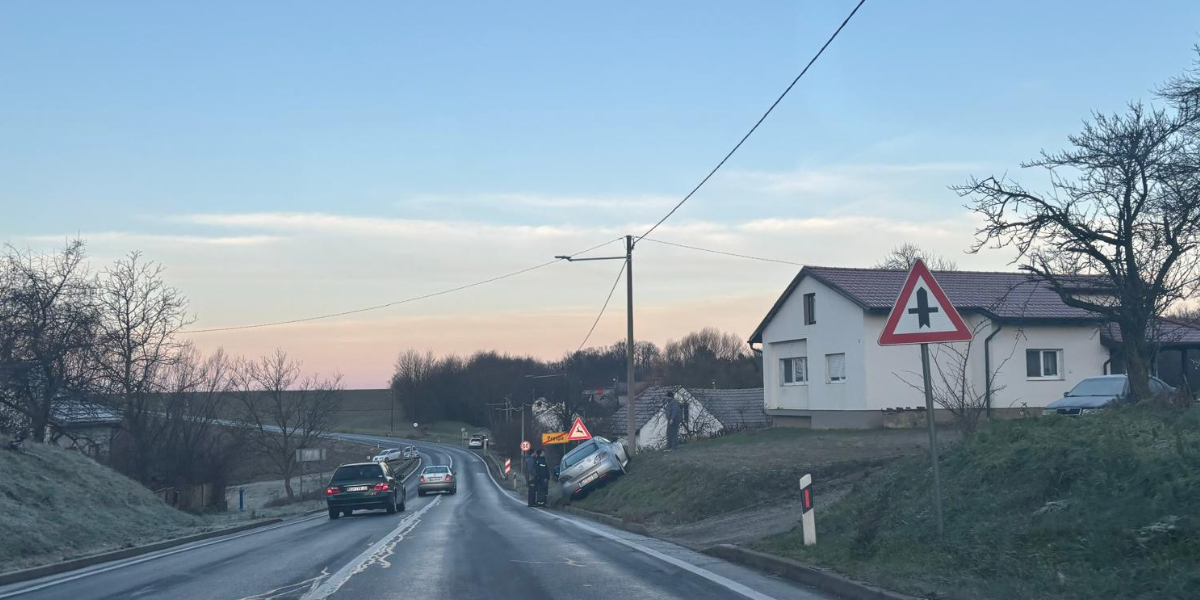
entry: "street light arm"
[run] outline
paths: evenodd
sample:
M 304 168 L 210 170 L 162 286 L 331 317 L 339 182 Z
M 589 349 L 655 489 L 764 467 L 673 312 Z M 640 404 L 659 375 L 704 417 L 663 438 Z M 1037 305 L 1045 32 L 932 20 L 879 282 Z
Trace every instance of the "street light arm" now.
M 555 259 L 564 259 L 570 262 L 595 261 L 606 260 L 627 260 L 626 256 L 597 257 L 579 258 L 575 258 L 568 256 L 556 256 Z

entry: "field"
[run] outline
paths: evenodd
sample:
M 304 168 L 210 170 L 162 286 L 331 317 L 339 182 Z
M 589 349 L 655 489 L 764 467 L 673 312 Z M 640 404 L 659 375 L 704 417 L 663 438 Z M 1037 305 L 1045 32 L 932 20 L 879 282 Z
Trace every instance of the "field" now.
M 1137 407 L 1078 418 L 1056 417 L 992 423 L 963 444 L 947 449 L 942 458 L 946 534 L 940 541 L 935 534 L 930 505 L 931 475 L 925 457 L 906 459 L 855 486 L 845 499 L 817 515 L 818 546 L 803 547 L 799 530 L 750 544 L 756 549 L 822 565 L 886 587 L 932 597 L 975 599 L 1195 598 L 1200 586 L 1200 411 L 1192 409 L 1181 412 Z

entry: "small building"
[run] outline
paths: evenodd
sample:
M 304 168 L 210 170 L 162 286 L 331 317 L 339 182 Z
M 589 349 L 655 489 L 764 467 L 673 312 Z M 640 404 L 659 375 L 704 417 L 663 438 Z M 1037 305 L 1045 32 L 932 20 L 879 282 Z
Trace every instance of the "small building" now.
M 659 449 L 666 446 L 667 430 L 666 404 L 673 397 L 680 403 L 682 418 L 680 433 L 680 440 L 712 437 L 739 430 L 770 427 L 770 420 L 763 408 L 763 392 L 762 388 L 724 390 L 714 389 L 691 389 L 680 386 L 652 386 L 638 395 L 635 402 L 638 449 Z M 627 440 L 628 405 L 623 405 L 611 416 L 609 430 L 614 438 Z
M 906 276 L 905 270 L 803 267 L 750 336 L 751 347 L 762 352 L 765 409 L 777 425 L 823 428 L 881 427 L 921 422 L 911 416 L 925 407 L 919 351 L 916 346 L 879 346 L 877 341 Z M 1093 312 L 1067 305 L 1049 285 L 1026 273 L 943 271 L 934 275 L 975 336 L 971 342 L 931 346 L 935 382 L 942 376 L 956 377 L 997 416 L 1047 405 L 1086 377 L 1121 371 L 1121 341 L 1118 330 Z M 1156 339 L 1179 377 L 1168 384 L 1188 386 L 1190 359 L 1200 347 L 1200 328 L 1161 318 Z M 1103 278 L 1080 276 L 1071 290 L 1081 296 L 1112 295 Z
M 96 403 L 79 398 L 67 398 L 56 402 L 52 409 L 51 420 L 47 435 L 49 441 L 63 448 L 77 450 L 101 462 L 108 460 L 114 439 L 120 434 L 123 420 L 116 412 Z

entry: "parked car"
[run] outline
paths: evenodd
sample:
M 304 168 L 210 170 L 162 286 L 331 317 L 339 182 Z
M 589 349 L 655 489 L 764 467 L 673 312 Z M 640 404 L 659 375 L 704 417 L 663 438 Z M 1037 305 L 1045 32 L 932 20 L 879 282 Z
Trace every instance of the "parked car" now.
M 453 469 L 444 465 L 434 465 L 425 467 L 420 474 L 418 482 L 418 495 L 423 496 L 431 492 L 446 492 L 450 494 L 455 494 L 457 490 L 457 482 Z
M 410 445 L 405 447 L 402 454 L 404 460 L 409 460 L 417 458 L 419 454 L 415 447 Z
M 469 439 L 468 446 L 470 448 L 483 448 L 484 443 L 483 441 L 483 437 L 479 435 L 474 435 Z
M 354 510 L 369 509 L 382 509 L 391 514 L 406 509 L 406 490 L 402 480 L 391 468 L 386 461 L 365 463 L 356 463 L 339 466 L 331 477 L 326 490 L 327 507 L 330 519 L 336 519 L 340 516 L 350 516 Z
M 1048 404 L 1042 414 L 1077 415 L 1091 413 L 1117 402 L 1130 401 L 1130 394 L 1127 375 L 1120 374 L 1086 378 L 1069 391 L 1064 393 L 1063 397 Z M 1155 377 L 1150 377 L 1149 384 L 1151 393 L 1155 397 L 1175 393 L 1176 389 Z
M 372 462 L 381 462 L 402 460 L 403 456 L 403 451 L 399 448 L 392 448 L 380 451 L 377 455 L 372 458 Z
M 597 435 L 566 454 L 559 465 L 558 479 L 564 498 L 572 499 L 579 496 L 594 486 L 623 474 L 629 461 L 628 453 L 622 444 L 610 441 Z

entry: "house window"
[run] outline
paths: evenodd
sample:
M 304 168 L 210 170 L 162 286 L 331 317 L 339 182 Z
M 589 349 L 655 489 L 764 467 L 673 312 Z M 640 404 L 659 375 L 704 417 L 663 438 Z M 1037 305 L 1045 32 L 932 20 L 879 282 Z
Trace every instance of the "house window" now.
M 806 384 L 808 380 L 807 373 L 807 357 L 793 357 L 781 359 L 782 385 L 801 385 Z
M 803 299 L 804 321 L 805 326 L 815 324 L 815 293 L 810 293 L 808 294 L 804 294 Z
M 846 366 L 844 353 L 838 353 L 836 354 L 828 354 L 825 356 L 826 360 L 826 365 L 827 383 L 833 383 L 844 382 L 846 379 Z
M 1035 349 L 1026 351 L 1027 379 L 1045 379 L 1058 380 L 1063 378 L 1061 369 L 1062 357 L 1062 350 L 1056 349 Z

